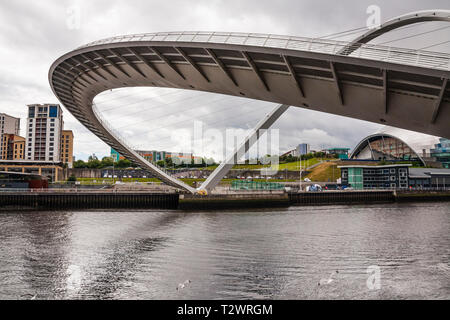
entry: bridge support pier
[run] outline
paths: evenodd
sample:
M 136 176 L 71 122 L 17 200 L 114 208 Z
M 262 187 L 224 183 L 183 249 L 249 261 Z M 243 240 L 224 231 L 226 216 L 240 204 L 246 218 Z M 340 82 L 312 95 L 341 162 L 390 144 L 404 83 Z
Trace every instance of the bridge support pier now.
M 198 190 L 200 192 L 204 191 L 211 192 L 229 172 L 239 160 L 240 157 L 246 154 L 249 150 L 259 139 L 261 130 L 267 130 L 288 110 L 290 106 L 286 105 L 279 105 L 273 110 L 262 120 L 255 127 L 246 138 L 242 144 L 234 151 L 234 153 L 225 160 L 209 177 L 202 185 Z

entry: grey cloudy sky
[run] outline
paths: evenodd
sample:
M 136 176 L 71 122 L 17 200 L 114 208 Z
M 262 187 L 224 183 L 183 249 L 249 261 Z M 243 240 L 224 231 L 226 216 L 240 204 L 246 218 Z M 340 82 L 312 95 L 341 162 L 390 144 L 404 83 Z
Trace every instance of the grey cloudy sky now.
M 366 10 L 371 4 L 381 7 L 382 21 L 411 11 L 437 8 L 450 9 L 449 0 L 403 0 L 391 1 L 360 0 L 344 1 L 316 0 L 312 1 L 264 0 L 169 0 L 165 1 L 141 0 L 116 1 L 112 0 L 42 0 L 38 1 L 18 0 L 12 1 L 0 0 L 0 98 L 0 112 L 26 118 L 26 105 L 32 103 L 57 102 L 48 85 L 48 71 L 52 63 L 60 56 L 83 44 L 103 38 L 124 34 L 167 31 L 225 31 L 267 33 L 316 37 L 365 26 L 367 18 Z M 274 106 L 273 104 L 195 92 L 183 92 L 165 89 L 139 88 L 106 93 L 98 97 L 97 101 L 106 118 L 116 127 L 121 128 L 124 136 L 140 148 L 181 151 L 182 145 L 171 140 L 170 136 L 174 129 L 192 130 L 194 118 L 202 120 L 207 128 L 240 128 L 247 129 Z M 309 142 L 316 148 L 335 146 L 353 147 L 363 137 L 379 129 L 378 125 L 292 107 L 277 123 L 282 140 L 281 148 L 286 151 L 301 142 Z M 85 159 L 94 152 L 101 157 L 109 154 L 109 148 L 81 125 L 65 110 L 65 128 L 74 130 L 76 138 L 75 153 L 77 158 Z M 420 37 L 394 42 L 394 46 L 421 48 L 450 38 L 449 28 Z M 443 26 L 434 22 L 420 25 L 408 30 L 408 34 L 416 34 Z M 376 39 L 375 43 L 396 39 L 405 35 L 402 30 Z M 73 29 L 70 18 L 74 8 L 80 12 L 80 27 Z M 449 52 L 449 45 L 436 46 L 432 50 Z M 125 112 L 121 106 L 128 106 Z

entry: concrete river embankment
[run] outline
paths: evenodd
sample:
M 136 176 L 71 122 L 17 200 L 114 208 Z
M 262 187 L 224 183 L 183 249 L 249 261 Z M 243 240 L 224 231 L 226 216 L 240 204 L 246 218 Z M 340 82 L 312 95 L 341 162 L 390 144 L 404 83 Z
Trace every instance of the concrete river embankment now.
M 240 193 L 234 193 L 211 195 L 206 197 L 173 193 L 135 192 L 123 192 L 98 191 L 76 191 L 70 192 L 66 191 L 38 192 L 0 192 L 0 210 L 4 211 L 29 209 L 34 210 L 98 209 L 152 209 L 207 210 L 260 208 L 271 208 L 295 206 L 334 205 L 369 204 L 380 203 L 438 201 L 450 201 L 450 191 L 404 191 L 400 192 L 394 191 L 344 191 L 289 193 L 282 192 Z

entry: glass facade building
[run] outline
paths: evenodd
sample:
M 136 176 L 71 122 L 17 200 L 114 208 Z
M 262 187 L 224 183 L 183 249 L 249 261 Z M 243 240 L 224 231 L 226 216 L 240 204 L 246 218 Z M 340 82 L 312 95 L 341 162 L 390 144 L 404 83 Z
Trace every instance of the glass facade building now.
M 444 168 L 450 169 L 450 139 L 447 139 L 441 138 L 439 143 L 435 145 L 435 148 L 431 150 L 431 156 L 441 163 Z
M 390 165 L 386 166 L 343 166 L 339 167 L 341 170 L 341 174 L 342 184 L 345 185 L 350 186 L 356 190 L 375 189 L 407 189 L 409 186 L 409 167 L 412 165 Z
M 311 145 L 304 143 L 306 144 L 300 144 L 297 148 L 297 156 L 301 156 L 309 154 L 311 149 L 310 146 Z

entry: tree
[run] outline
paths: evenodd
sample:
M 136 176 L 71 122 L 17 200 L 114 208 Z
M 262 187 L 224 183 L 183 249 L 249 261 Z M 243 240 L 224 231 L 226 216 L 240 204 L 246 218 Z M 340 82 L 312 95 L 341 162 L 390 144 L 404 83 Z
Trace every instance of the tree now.
M 77 179 L 75 175 L 71 175 L 68 179 L 68 182 L 77 182 Z
M 102 160 L 102 164 L 101 162 L 102 168 L 108 167 L 112 167 L 114 164 L 114 162 L 112 158 L 110 157 L 104 157 Z
M 93 158 L 92 160 L 91 158 L 87 165 L 89 167 L 87 168 L 94 169 L 98 169 L 100 168 L 102 164 L 100 160 L 96 159 Z
M 117 167 L 122 169 L 131 167 L 131 162 L 129 160 L 123 159 L 124 160 L 119 160 L 118 164 L 117 162 Z
M 87 164 L 82 160 L 78 160 L 74 162 L 74 168 L 78 169 L 82 169 L 87 168 Z
M 157 164 L 159 167 L 164 167 L 165 165 L 165 161 L 158 161 Z
M 170 168 L 171 167 L 173 166 L 173 162 L 172 158 L 166 158 L 165 161 L 166 166 Z

